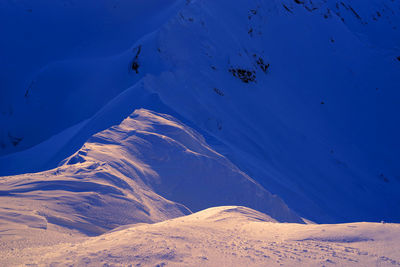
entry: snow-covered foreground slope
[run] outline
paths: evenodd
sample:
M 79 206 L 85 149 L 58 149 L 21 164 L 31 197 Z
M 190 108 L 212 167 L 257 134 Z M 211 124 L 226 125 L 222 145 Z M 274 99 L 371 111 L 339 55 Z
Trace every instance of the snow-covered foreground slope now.
M 60 167 L 45 172 L 3 177 L 0 181 L 0 222 L 5 225 L 10 225 L 11 229 L 19 229 L 21 224 L 29 227 L 46 229 L 48 224 L 74 229 L 89 235 L 95 235 L 122 225 L 143 222 L 148 223 L 162 221 L 213 206 L 226 205 L 244 205 L 269 214 L 278 221 L 291 222 L 302 222 L 301 218 L 291 211 L 281 199 L 271 194 L 242 172 L 227 159 L 210 148 L 199 134 L 170 116 L 141 109 L 134 112 L 120 124 L 97 134 L 90 138 L 81 149 L 62 163 Z
M 278 223 L 269 216 L 244 207 L 226 206 L 212 208 L 187 216 L 152 224 L 126 226 L 96 237 L 88 238 L 80 237 L 73 233 L 57 236 L 50 240 L 34 238 L 34 245 L 25 247 L 19 246 L 11 247 L 12 242 L 5 243 L 2 238 L 0 254 L 3 266 L 14 266 L 26 263 L 42 266 L 183 266 L 400 266 L 400 242 L 400 224 L 357 223 L 333 225 L 306 225 L 287 223 Z M 32 231 L 18 238 L 27 240 L 36 233 Z M 45 235 L 46 230 L 35 230 Z

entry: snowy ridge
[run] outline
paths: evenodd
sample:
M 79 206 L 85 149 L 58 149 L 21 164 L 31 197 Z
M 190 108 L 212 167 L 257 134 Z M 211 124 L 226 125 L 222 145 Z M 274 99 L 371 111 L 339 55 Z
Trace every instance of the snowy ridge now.
M 278 221 L 289 222 L 303 222 L 300 218 L 287 207 L 281 199 L 272 195 L 238 169 L 224 157 L 211 149 L 200 135 L 170 116 L 141 109 L 134 112 L 119 125 L 114 126 L 91 137 L 80 150 L 63 162 L 58 168 L 40 173 L 3 177 L 0 187 L 1 207 L 1 219 L 3 224 L 25 224 L 30 227 L 47 229 L 47 223 L 78 230 L 88 235 L 99 234 L 124 224 L 158 222 L 210 207 L 226 204 L 247 206 L 269 214 Z
M 0 45 L 0 118 L 0 265 L 79 266 L 183 266 L 400 266 L 400 225 L 385 222 L 400 222 L 400 166 L 398 162 L 400 127 L 399 109 L 400 105 L 400 2 L 395 0 L 254 0 L 242 1 L 220 0 L 98 0 L 94 9 L 92 3 L 75 0 L 29 1 L 0 1 L 0 22 L 5 40 Z M 347 222 L 374 221 L 378 223 L 314 224 Z
M 31 172 L 55 167 L 59 162 L 73 153 L 92 135 L 119 123 L 135 109 L 144 108 L 164 113 L 172 114 L 204 135 L 213 148 L 223 154 L 244 172 L 269 191 L 279 196 L 301 216 L 317 222 L 378 221 L 400 221 L 399 215 L 395 211 L 399 204 L 400 172 L 396 159 L 400 145 L 398 141 L 400 123 L 397 114 L 400 101 L 398 73 L 400 66 L 397 38 L 380 38 L 385 34 L 392 36 L 397 30 L 399 4 L 394 1 L 371 1 L 371 5 L 360 6 L 354 1 L 312 1 L 284 1 L 251 1 L 240 2 L 220 1 L 187 1 L 174 3 L 166 23 L 135 42 L 131 49 L 117 55 L 94 59 L 79 59 L 60 61 L 50 64 L 34 80 L 25 114 L 33 115 L 30 127 L 25 116 L 5 125 L 22 127 L 24 132 L 45 138 L 85 119 L 89 121 L 76 133 L 72 134 L 63 147 L 54 152 L 50 160 L 26 167 L 24 171 Z M 21 162 L 17 156 L 0 158 L 0 174 L 18 174 L 18 164 L 9 169 L 7 161 Z M 57 101 L 53 103 L 52 88 L 58 88 Z M 361 23 L 355 14 L 368 19 L 368 23 Z M 39 102 L 41 107 L 51 106 L 52 112 L 36 107 Z M 376 21 L 369 15 L 378 16 L 377 11 L 383 18 Z M 324 16 L 329 8 L 329 17 Z M 97 107 L 88 107 L 89 102 Z

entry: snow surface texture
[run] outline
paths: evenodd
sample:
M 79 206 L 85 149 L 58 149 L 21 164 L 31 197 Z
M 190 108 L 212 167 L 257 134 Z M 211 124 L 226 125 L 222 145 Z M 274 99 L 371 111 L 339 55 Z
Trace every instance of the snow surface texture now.
M 90 138 L 80 150 L 64 161 L 59 168 L 39 173 L 3 177 L 0 186 L 0 219 L 3 224 L 24 224 L 34 228 L 46 228 L 49 223 L 78 230 L 89 235 L 99 234 L 122 225 L 141 222 L 150 223 L 172 218 L 210 207 L 227 204 L 247 206 L 266 213 L 281 222 L 303 222 L 301 218 L 291 211 L 280 198 L 272 195 L 255 182 L 225 158 L 210 148 L 199 134 L 169 116 L 158 114 L 145 110 L 137 110 L 120 124 L 97 134 Z
M 58 60 L 49 54 L 60 56 L 58 43 L 48 52 L 47 63 L 23 74 L 19 71 L 15 79 L 25 84 L 7 83 L 9 90 L 2 90 L 0 127 L 4 157 L 0 158 L 0 174 L 7 175 L 39 171 L 55 167 L 62 160 L 78 150 L 90 136 L 122 121 L 136 108 L 144 108 L 173 115 L 202 134 L 211 146 L 269 191 L 280 196 L 298 215 L 317 222 L 380 221 L 400 221 L 399 205 L 400 171 L 398 162 L 399 140 L 399 59 L 399 1 L 360 1 L 214 1 L 197 1 L 149 1 L 146 12 L 136 11 L 142 16 L 127 16 L 127 7 L 120 9 L 102 5 L 89 21 L 104 20 L 104 12 L 112 17 L 107 28 L 99 27 L 96 35 L 86 35 L 91 40 L 114 40 L 113 45 L 101 42 L 99 51 L 86 57 L 86 52 L 99 43 L 78 39 L 75 53 Z M 11 2 L 1 3 L 5 10 L 11 9 L 21 17 L 21 23 L 29 23 L 36 12 L 43 12 L 40 6 L 28 8 L 34 3 L 21 1 L 17 4 Z M 110 37 L 110 28 L 119 28 L 122 18 L 131 18 L 126 25 L 143 24 L 143 29 L 132 36 L 123 31 L 119 41 Z M 57 148 L 49 144 L 16 154 L 8 153 L 31 147 L 57 134 Z M 63 1 L 53 1 L 57 8 L 53 11 L 69 18 L 73 10 L 62 5 Z M 75 1 L 68 1 L 83 13 L 73 15 L 84 19 L 89 11 Z M 136 43 L 122 54 L 114 52 L 132 43 Z M 121 5 L 139 5 L 135 2 L 120 1 Z M 41 36 L 48 34 L 45 27 L 39 27 Z M 5 59 L 3 67 L 8 68 L 11 61 Z
M 276 223 L 271 217 L 245 207 L 229 206 L 208 209 L 191 215 L 154 224 L 128 225 L 97 237 L 87 238 L 57 233 L 61 242 L 56 245 L 48 245 L 53 241 L 36 239 L 36 246 L 30 249 L 15 245 L 13 250 L 9 248 L 10 243 L 1 242 L 0 257 L 4 259 L 3 266 L 13 266 L 24 263 L 54 266 L 228 266 L 400 266 L 399 250 L 400 226 L 396 224 L 356 223 L 337 225 L 309 225 Z M 40 229 L 42 235 L 46 234 L 46 230 Z M 24 235 L 24 239 L 30 238 Z
M 183 0 L 119 1 L 99 0 L 96 6 L 76 0 L 32 1 L 21 0 L 0 2 L 0 22 L 4 29 L 0 57 L 0 174 L 0 231 L 0 265 L 36 264 L 117 265 L 237 265 L 287 265 L 400 266 L 399 225 L 366 223 L 334 225 L 305 225 L 304 222 L 331 223 L 358 221 L 379 221 L 400 222 L 399 108 L 400 100 L 400 2 L 393 0 L 257 0 L 239 1 Z M 227 207 L 205 208 L 237 204 L 246 207 Z

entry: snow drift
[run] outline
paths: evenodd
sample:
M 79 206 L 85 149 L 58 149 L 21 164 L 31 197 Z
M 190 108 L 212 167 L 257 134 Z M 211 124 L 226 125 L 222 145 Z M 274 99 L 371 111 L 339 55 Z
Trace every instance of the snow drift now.
M 131 265 L 148 266 L 305 266 L 400 266 L 399 249 L 400 228 L 397 224 L 358 223 L 335 225 L 279 224 L 269 216 L 245 207 L 223 206 L 208 209 L 186 216 L 154 224 L 128 225 L 96 237 L 75 239 L 70 237 L 55 245 L 50 245 L 43 242 L 38 246 L 26 249 L 19 247 L 12 249 L 5 245 L 0 252 L 0 256 L 7 255 L 3 263 L 4 266 L 14 266 L 28 262 L 32 264 L 58 266 L 70 265 L 89 266 L 109 265 L 116 266 L 127 266 Z M 42 234 L 46 234 L 45 230 L 40 230 Z

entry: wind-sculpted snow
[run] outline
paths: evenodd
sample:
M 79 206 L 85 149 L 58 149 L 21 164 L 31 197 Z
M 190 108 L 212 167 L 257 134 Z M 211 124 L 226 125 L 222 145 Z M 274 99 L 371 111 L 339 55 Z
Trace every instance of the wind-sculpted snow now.
M 0 156 L 0 211 L 0 266 L 14 266 L 19 264 L 96 266 L 163 265 L 190 266 L 329 266 L 400 266 L 399 226 L 385 222 L 400 222 L 399 108 L 400 104 L 400 2 L 395 0 L 249 0 L 245 1 L 217 0 L 129 0 L 87 2 L 74 0 L 30 1 L 0 1 L 0 23 L 3 27 L 0 60 Z M 362 221 L 383 221 L 379 224 L 361 223 L 329 225 L 304 225 L 310 221 L 318 223 Z
M 282 198 L 288 206 L 303 217 L 318 222 L 379 221 L 399 221 L 398 204 L 400 200 L 400 171 L 397 159 L 400 148 L 399 105 L 400 70 L 398 1 L 308 0 L 281 0 L 219 1 L 199 0 L 170 2 L 170 7 L 163 14 L 168 18 L 150 28 L 127 50 L 113 56 L 108 54 L 98 58 L 67 58 L 61 61 L 52 61 L 25 82 L 30 90 L 25 99 L 22 92 L 17 107 L 23 106 L 20 118 L 4 115 L 5 128 L 22 130 L 3 134 L 8 144 L 4 151 L 15 151 L 35 144 L 76 123 L 76 131 L 70 131 L 58 148 L 51 148 L 43 158 L 21 168 L 24 173 L 51 168 L 76 151 L 91 136 L 121 122 L 133 109 L 144 108 L 173 115 L 200 132 L 211 146 L 266 189 Z M 0 172 L 4 175 L 20 173 L 19 167 L 27 156 L 41 158 L 39 148 L 36 152 L 0 158 Z M 70 162 L 85 160 L 85 156 L 79 155 Z M 158 136 L 145 137 L 159 142 Z M 122 170 L 127 167 L 125 163 L 118 162 Z M 8 167 L 7 161 L 13 161 L 12 167 Z
M 161 221 L 210 207 L 227 204 L 248 206 L 268 214 L 278 221 L 291 222 L 303 222 L 300 218 L 287 207 L 282 200 L 268 192 L 242 172 L 227 159 L 210 148 L 199 134 L 170 116 L 141 109 L 134 112 L 119 125 L 114 126 L 91 137 L 80 150 L 65 160 L 58 168 L 45 172 L 3 177 L 0 184 L 0 219 L 3 225 L 24 224 L 34 228 L 47 228 L 47 223 L 78 230 L 89 235 L 98 234 L 121 225 L 136 223 L 148 223 Z
M 50 266 L 167 266 L 358 266 L 400 266 L 399 249 L 400 227 L 396 224 L 358 223 L 335 225 L 310 225 L 286 223 L 278 223 L 269 216 L 245 207 L 223 206 L 208 209 L 189 215 L 154 224 L 128 225 L 96 237 L 64 240 L 50 248 L 44 241 L 41 246 L 35 246 L 28 248 L 17 248 L 13 250 L 8 246 L 4 246 L 0 253 L 0 257 L 7 255 L 3 263 L 4 267 L 26 263 Z

